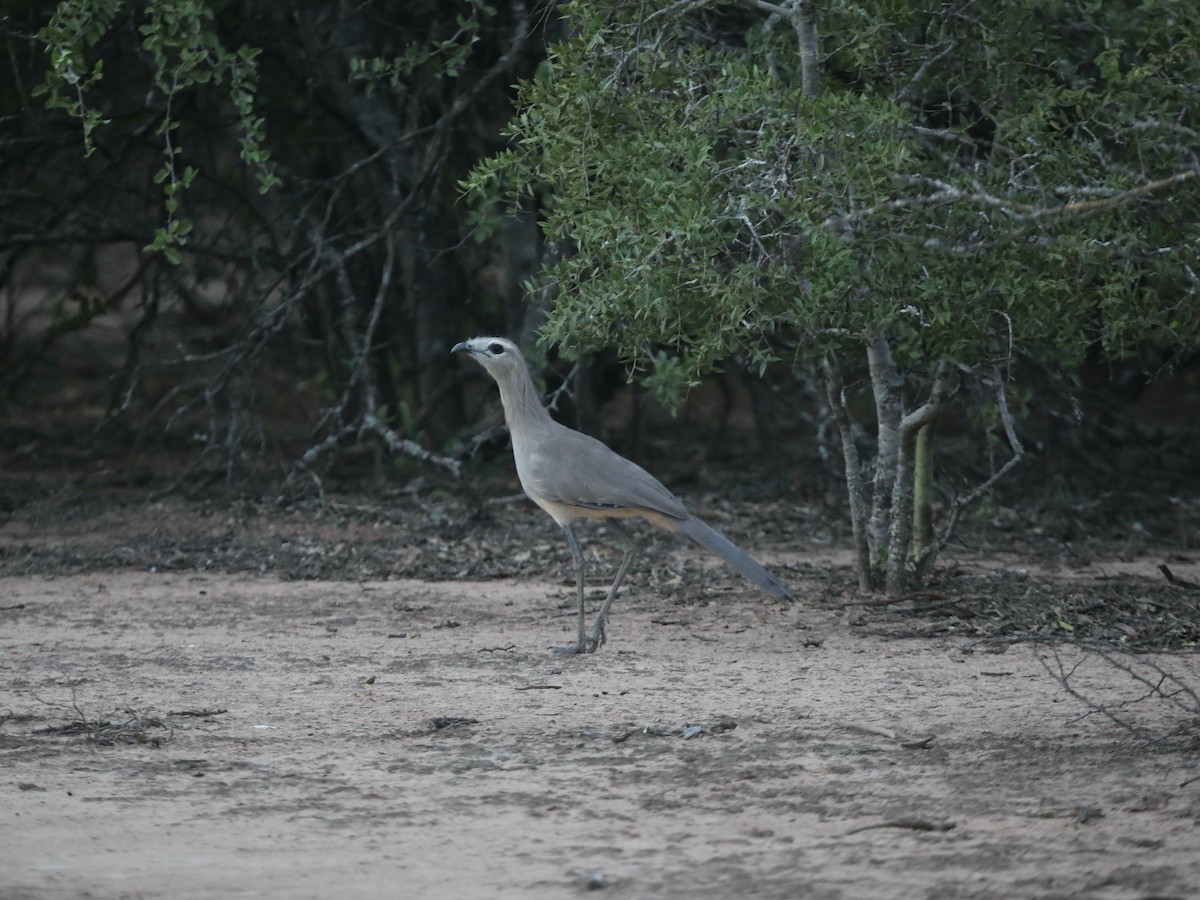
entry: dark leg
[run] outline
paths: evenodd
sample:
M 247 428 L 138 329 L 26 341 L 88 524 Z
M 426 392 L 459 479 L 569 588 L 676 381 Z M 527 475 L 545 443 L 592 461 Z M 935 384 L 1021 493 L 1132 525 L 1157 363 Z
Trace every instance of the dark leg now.
M 624 543 L 624 554 L 613 582 L 604 601 L 595 618 L 590 642 L 586 646 L 587 652 L 594 652 L 606 642 L 606 620 L 611 606 L 616 596 L 637 545 L 630 534 L 615 518 L 607 522 Z
M 593 649 L 588 646 L 586 639 L 586 615 L 585 611 L 583 557 L 572 524 L 563 525 L 563 532 L 572 556 L 573 569 L 575 574 L 578 603 L 578 635 L 576 644 L 553 648 L 555 652 L 568 655 L 584 652 Z

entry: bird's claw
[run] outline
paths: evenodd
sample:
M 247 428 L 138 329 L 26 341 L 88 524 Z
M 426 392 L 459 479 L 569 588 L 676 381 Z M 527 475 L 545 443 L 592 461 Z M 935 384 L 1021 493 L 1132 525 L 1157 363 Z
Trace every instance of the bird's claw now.
M 583 642 L 567 645 L 554 645 L 550 648 L 553 653 L 563 656 L 571 656 L 586 652 L 594 652 L 589 644 Z
M 570 656 L 586 653 L 594 653 L 606 643 L 606 629 L 603 623 L 598 623 L 594 629 L 590 641 L 581 639 L 573 644 L 552 646 L 551 650 L 557 655 Z
M 587 645 L 587 652 L 593 653 L 606 643 L 607 638 L 606 633 L 606 628 L 604 622 L 597 622 L 595 626 L 590 640 Z

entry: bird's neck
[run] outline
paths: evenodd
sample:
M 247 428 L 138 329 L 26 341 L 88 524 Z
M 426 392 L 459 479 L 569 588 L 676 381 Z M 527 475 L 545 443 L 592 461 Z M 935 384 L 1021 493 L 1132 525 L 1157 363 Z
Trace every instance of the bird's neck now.
M 549 420 L 549 414 L 542 404 L 541 398 L 527 370 L 521 370 L 513 373 L 513 377 L 498 382 L 507 425 L 510 432 L 514 430 L 514 423 L 519 427 L 523 427 Z

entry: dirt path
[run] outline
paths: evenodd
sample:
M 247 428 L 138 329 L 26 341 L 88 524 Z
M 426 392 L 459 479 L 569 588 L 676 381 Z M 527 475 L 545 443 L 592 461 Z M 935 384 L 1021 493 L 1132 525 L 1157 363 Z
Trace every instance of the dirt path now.
M 569 637 L 568 589 L 546 583 L 300 582 L 210 574 L 120 574 L 0 579 L 0 898 L 418 897 L 564 897 L 596 890 L 613 897 L 1132 898 L 1193 896 L 1200 881 L 1200 758 L 1177 750 L 1145 747 L 1103 719 L 1084 718 L 1026 645 L 1002 653 L 970 652 L 961 640 L 882 640 L 815 600 L 787 610 L 743 592 L 697 606 L 667 608 L 644 590 L 616 610 L 608 647 L 594 656 L 562 661 L 544 648 Z M 1132 695 L 1130 683 L 1091 659 L 1079 671 L 1080 685 L 1110 700 Z M 1196 685 L 1200 668 L 1195 655 L 1161 657 L 1164 666 Z M 1170 727 L 1151 703 L 1136 711 L 1149 727 Z M 90 735 L 61 733 L 72 722 L 91 722 Z

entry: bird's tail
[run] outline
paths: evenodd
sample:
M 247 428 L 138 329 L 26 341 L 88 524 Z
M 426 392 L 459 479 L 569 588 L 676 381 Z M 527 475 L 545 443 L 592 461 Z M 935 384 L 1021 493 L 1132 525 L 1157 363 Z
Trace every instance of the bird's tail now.
M 673 520 L 671 524 L 694 540 L 696 543 L 725 560 L 734 570 L 759 587 L 778 598 L 791 601 L 795 599 L 790 590 L 761 565 L 727 538 L 696 517 L 691 516 L 681 520 Z

